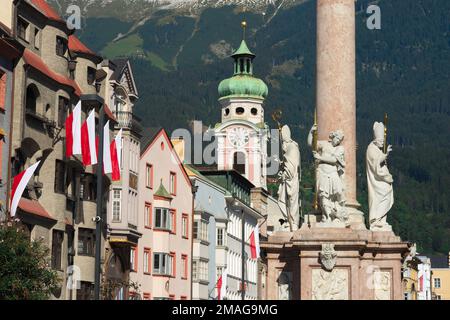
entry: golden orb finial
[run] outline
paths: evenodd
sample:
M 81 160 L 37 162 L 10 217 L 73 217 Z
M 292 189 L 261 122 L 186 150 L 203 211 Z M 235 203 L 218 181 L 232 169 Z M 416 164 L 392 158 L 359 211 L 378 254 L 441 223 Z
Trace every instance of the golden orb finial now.
M 244 19 L 241 23 L 241 27 L 243 28 L 243 38 L 245 41 L 245 33 L 247 25 L 247 23 Z

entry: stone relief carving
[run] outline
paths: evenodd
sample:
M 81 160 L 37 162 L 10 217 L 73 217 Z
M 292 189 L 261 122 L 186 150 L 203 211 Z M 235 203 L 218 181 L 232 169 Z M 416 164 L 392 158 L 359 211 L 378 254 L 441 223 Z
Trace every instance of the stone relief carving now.
M 330 271 L 332 271 L 336 263 L 337 254 L 335 250 L 334 249 L 334 244 L 328 243 L 324 243 L 326 244 L 322 244 L 322 250 L 319 254 L 319 257 L 321 264 L 325 270 Z
M 374 286 L 375 300 L 391 300 L 391 273 L 388 271 L 375 271 L 373 276 L 374 282 Z
M 312 300 L 349 300 L 349 273 L 347 269 L 335 269 L 332 271 L 326 271 L 322 269 L 312 269 Z
M 280 274 L 278 278 L 278 300 L 291 300 L 292 296 L 292 273 L 290 272 L 280 272 Z

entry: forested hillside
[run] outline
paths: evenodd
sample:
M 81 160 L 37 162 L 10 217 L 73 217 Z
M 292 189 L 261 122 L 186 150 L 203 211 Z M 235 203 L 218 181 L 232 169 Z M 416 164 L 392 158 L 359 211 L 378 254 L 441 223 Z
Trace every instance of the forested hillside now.
M 390 115 L 389 138 L 394 150 L 388 162 L 395 180 L 395 204 L 389 216 L 390 222 L 403 239 L 418 242 L 419 252 L 426 253 L 436 252 L 447 253 L 450 249 L 450 81 L 450 0 L 358 0 L 357 5 L 357 99 L 358 179 L 360 202 L 367 213 L 367 196 L 365 176 L 365 149 L 371 138 L 373 121 L 382 121 L 385 111 Z M 290 125 L 301 148 L 304 169 L 311 168 L 311 156 L 305 142 L 307 132 L 312 124 L 315 94 L 315 1 L 306 1 L 295 6 L 278 10 L 273 5 L 264 13 L 243 12 L 239 7 L 208 8 L 195 15 L 186 15 L 170 10 L 160 10 L 147 17 L 142 25 L 132 28 L 133 22 L 128 19 L 123 21 L 111 16 L 87 18 L 80 37 L 92 48 L 108 57 L 131 56 L 140 98 L 136 111 L 144 120 L 144 126 L 162 125 L 169 130 L 187 126 L 190 120 L 197 119 L 213 126 L 220 118 L 220 109 L 217 100 L 217 88 L 219 81 L 232 74 L 232 61 L 227 57 L 243 38 L 240 23 L 244 18 L 248 23 L 247 40 L 252 51 L 256 53 L 255 73 L 269 85 L 269 96 L 266 102 L 266 121 L 274 126 L 268 115 L 276 108 L 283 108 L 283 122 Z M 365 11 L 369 3 L 376 3 L 381 7 L 382 21 L 381 30 L 367 30 Z M 311 183 L 307 169 L 303 186 L 309 187 Z M 113 41 L 119 33 L 128 34 L 117 41 Z M 305 210 L 310 195 L 306 193 Z

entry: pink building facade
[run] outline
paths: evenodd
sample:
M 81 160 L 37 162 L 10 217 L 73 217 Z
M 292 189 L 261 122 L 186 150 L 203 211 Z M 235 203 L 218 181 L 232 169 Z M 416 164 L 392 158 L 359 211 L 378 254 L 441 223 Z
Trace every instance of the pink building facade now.
M 143 132 L 144 137 L 141 141 L 141 154 L 139 164 L 139 170 L 140 176 L 138 184 L 139 198 L 138 230 L 143 236 L 138 240 L 138 245 L 132 248 L 130 255 L 131 265 L 130 280 L 140 285 L 139 292 L 143 299 L 153 300 L 164 299 L 171 299 L 182 300 L 191 298 L 191 276 L 192 220 L 193 196 L 191 183 L 176 152 L 165 131 L 161 129 L 153 132 L 147 131 Z

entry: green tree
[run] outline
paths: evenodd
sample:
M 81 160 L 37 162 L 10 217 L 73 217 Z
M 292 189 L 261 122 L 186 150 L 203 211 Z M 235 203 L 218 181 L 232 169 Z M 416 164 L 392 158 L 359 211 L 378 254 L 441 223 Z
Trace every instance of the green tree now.
M 19 223 L 13 222 L 0 223 L 0 300 L 41 300 L 49 298 L 53 290 L 57 289 L 59 282 L 56 272 L 51 269 L 49 265 L 49 249 L 40 241 L 30 241 L 26 231 Z

